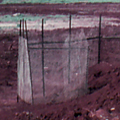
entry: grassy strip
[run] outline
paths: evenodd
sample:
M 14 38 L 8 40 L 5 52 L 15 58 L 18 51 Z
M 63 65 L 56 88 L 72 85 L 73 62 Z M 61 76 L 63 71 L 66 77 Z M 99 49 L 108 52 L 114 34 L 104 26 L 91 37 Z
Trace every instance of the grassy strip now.
M 40 20 L 40 22 L 43 17 L 45 20 L 52 18 L 52 19 L 66 17 L 63 15 L 53 15 L 55 16 L 51 15 L 44 16 L 43 14 L 43 16 L 35 15 L 35 16 L 27 14 L 21 14 L 17 13 L 19 14 L 7 15 L 0 16 L 0 22 L 18 22 L 23 19 L 24 19 L 28 21 L 33 21 Z

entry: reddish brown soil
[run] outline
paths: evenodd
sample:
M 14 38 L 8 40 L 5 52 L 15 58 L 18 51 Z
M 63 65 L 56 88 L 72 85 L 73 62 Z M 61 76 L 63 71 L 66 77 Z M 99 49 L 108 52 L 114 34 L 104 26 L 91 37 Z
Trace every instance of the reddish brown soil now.
M 119 53 L 120 55 L 119 46 L 119 39 L 106 40 L 102 40 L 101 57 L 101 63 L 93 65 L 94 66 L 89 67 L 89 75 L 88 86 L 89 90 L 88 94 L 80 98 L 68 101 L 64 103 L 55 104 L 39 105 L 29 105 L 22 102 L 18 103 L 16 99 L 17 97 L 17 57 L 18 35 L 14 34 L 7 34 L 5 33 L 0 35 L 0 72 L 1 70 L 0 77 L 0 120 L 106 120 L 119 120 L 120 118 L 120 67 L 119 58 L 120 60 Z M 97 15 L 101 13 L 105 15 L 113 16 L 118 17 L 119 12 L 118 12 L 120 4 L 110 4 L 104 3 L 106 4 L 75 4 L 59 5 L 61 4 L 53 5 L 47 5 L 42 4 L 38 5 L 0 5 L 0 10 L 2 14 L 11 14 L 16 12 L 27 13 L 38 14 L 36 13 L 43 14 L 69 14 L 70 12 L 76 15 L 81 8 L 83 11 L 87 10 L 87 14 Z M 111 31 L 111 26 L 107 26 L 102 32 L 103 35 L 119 35 L 119 27 L 113 27 Z M 89 42 L 90 47 L 97 50 L 97 41 L 93 41 L 95 40 Z M 107 12 L 107 9 L 117 8 L 111 12 Z M 90 55 L 94 57 L 95 53 L 91 51 Z M 47 33 L 52 34 L 52 31 Z M 90 28 L 86 29 L 88 32 Z M 55 33 L 59 31 L 53 31 Z
M 1 14 L 5 14 L 22 13 L 39 14 L 45 14 L 43 15 L 51 14 L 55 15 L 56 14 L 64 14 L 64 15 L 68 14 L 72 14 L 87 15 L 97 15 L 101 14 L 107 16 L 112 16 L 119 17 L 120 10 L 119 12 L 120 4 L 118 3 L 93 3 L 95 4 L 89 3 L 72 3 L 70 4 L 17 4 L 13 5 L 15 4 L 0 5 L 0 12 Z

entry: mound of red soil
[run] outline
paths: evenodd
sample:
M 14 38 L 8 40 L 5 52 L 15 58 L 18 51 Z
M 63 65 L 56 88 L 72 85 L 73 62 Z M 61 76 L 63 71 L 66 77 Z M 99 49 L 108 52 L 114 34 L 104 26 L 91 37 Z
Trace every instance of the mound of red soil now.
M 0 77 L 0 119 L 3 120 L 57 120 L 100 120 L 104 119 L 115 120 L 119 120 L 120 118 L 120 68 L 120 64 L 113 62 L 115 64 L 111 64 L 106 62 L 102 62 L 93 66 L 89 68 L 89 76 L 88 87 L 89 89 L 88 94 L 80 98 L 69 101 L 63 102 L 65 103 L 53 104 L 53 103 L 45 105 L 29 105 L 22 102 L 18 103 L 16 102 L 17 90 L 17 56 L 18 36 L 16 35 L 12 35 L 8 34 L 6 35 L 1 35 L 0 40 L 1 45 L 0 48 L 0 72 L 1 70 Z M 113 58 L 116 56 L 112 56 Z
M 120 68 L 119 59 L 113 59 L 116 58 L 115 51 L 109 56 L 107 51 L 111 52 L 111 46 L 114 45 L 114 50 L 118 49 L 115 43 L 113 43 L 108 40 L 104 42 L 107 50 L 102 51 L 101 55 L 101 59 L 108 62 L 102 62 L 93 66 L 89 68 L 89 76 L 88 87 L 89 89 L 88 94 L 80 98 L 65 102 L 65 103 L 54 104 L 40 105 L 29 105 L 22 102 L 16 104 L 17 90 L 17 49 L 18 36 L 16 35 L 5 34 L 0 36 L 0 120 L 119 120 L 120 118 Z M 41 4 L 35 5 L 28 4 L 22 5 L 0 5 L 1 14 L 12 14 L 18 12 L 22 13 L 45 14 L 69 14 L 70 12 L 73 14 L 81 14 L 98 15 L 101 13 L 104 15 L 115 16 L 119 18 L 119 8 L 120 4 L 114 4 L 106 3 L 104 4 L 67 4 L 61 5 L 59 4 L 50 6 Z M 119 34 L 118 29 L 110 31 L 109 35 L 113 35 L 113 32 Z M 97 50 L 97 46 L 92 46 L 96 48 Z M 107 11 L 111 8 L 110 12 Z M 105 36 L 107 30 L 105 30 Z M 94 44 L 92 42 L 90 45 Z M 116 8 L 115 10 L 112 8 Z M 117 52 L 118 53 L 119 49 Z
M 89 89 L 88 94 L 80 98 L 65 102 L 65 103 L 54 104 L 40 105 L 29 105 L 21 102 L 17 104 L 16 101 L 16 93 L 17 87 L 16 89 L 17 79 L 16 73 L 17 51 L 17 36 L 11 36 L 13 35 L 3 36 L 5 35 L 1 36 L 1 46 L 0 48 L 1 52 L 0 56 L 4 56 L 0 58 L 1 64 L 0 71 L 1 69 L 0 78 L 0 100 L 1 98 L 0 107 L 1 107 L 0 112 L 0 118 L 3 120 L 30 120 L 51 120 L 69 120 L 100 120 L 104 119 L 115 120 L 119 120 L 120 118 L 120 69 L 120 65 L 114 63 L 114 65 L 104 62 L 99 63 L 101 64 L 97 64 L 89 68 L 89 76 L 88 87 Z M 4 52 L 8 52 L 7 54 Z
M 16 115 L 15 119 L 18 120 L 18 119 L 22 120 L 26 120 L 29 118 L 32 120 L 38 119 L 41 120 L 67 120 L 102 120 L 106 119 L 113 120 L 119 120 L 120 118 L 120 86 L 120 66 L 114 66 L 105 62 L 100 62 L 102 63 L 93 66 L 89 68 L 89 90 L 88 94 L 80 98 L 74 100 L 68 101 L 64 103 L 57 104 L 39 105 L 29 106 L 31 105 L 19 106 L 16 110 Z

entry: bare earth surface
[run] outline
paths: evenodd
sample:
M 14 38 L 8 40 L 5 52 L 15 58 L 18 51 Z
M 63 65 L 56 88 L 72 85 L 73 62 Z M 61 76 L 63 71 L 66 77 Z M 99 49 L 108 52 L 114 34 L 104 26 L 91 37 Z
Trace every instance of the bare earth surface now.
M 102 44 L 101 51 L 101 63 L 97 65 L 97 52 L 98 46 L 97 48 L 98 39 L 94 40 L 88 41 L 90 47 L 89 68 L 88 84 L 89 90 L 88 94 L 84 95 L 83 97 L 57 104 L 52 103 L 45 105 L 41 104 L 37 105 L 29 105 L 22 102 L 17 103 L 17 62 L 18 38 L 18 32 L 17 34 L 13 32 L 9 33 L 3 32 L 1 30 L 0 39 L 0 97 L 0 120 L 120 120 L 120 61 L 120 44 L 119 39 L 102 39 L 101 46 Z M 45 15 L 49 15 L 62 14 L 66 15 L 71 14 L 99 16 L 102 13 L 103 16 L 107 16 L 117 18 L 119 19 L 120 9 L 120 4 L 113 4 L 109 3 L 99 4 L 88 4 L 82 3 L 84 4 L 58 4 L 54 5 L 46 4 L 39 4 L 33 5 L 29 4 L 25 5 L 0 5 L 0 11 L 2 15 L 8 14 L 19 13 L 25 13 Z M 120 36 L 120 28 L 119 24 L 114 26 L 110 25 L 102 27 L 102 36 Z M 90 37 L 93 36 L 97 36 L 98 32 L 96 27 L 91 29 L 90 27 L 84 28 L 77 28 L 72 30 L 72 34 L 75 34 L 80 31 L 84 30 L 86 36 Z M 63 29 L 63 30 L 46 31 L 45 34 L 49 36 L 61 33 L 68 30 Z M 39 38 L 41 35 L 40 31 L 29 31 L 29 38 L 33 38 L 34 37 Z

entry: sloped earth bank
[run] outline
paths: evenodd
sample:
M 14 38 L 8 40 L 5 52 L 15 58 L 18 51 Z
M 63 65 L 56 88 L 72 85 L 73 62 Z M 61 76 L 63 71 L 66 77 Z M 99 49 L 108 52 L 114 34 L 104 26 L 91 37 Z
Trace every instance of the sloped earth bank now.
M 17 61 L 18 39 L 18 35 L 13 33 L 7 33 L 4 31 L 0 36 L 0 94 L 0 119 L 3 120 L 61 120 L 119 120 L 120 118 L 120 65 L 119 61 L 120 57 L 119 44 L 119 39 L 102 39 L 101 58 L 102 60 L 100 64 L 96 64 L 97 58 L 95 57 L 97 54 L 97 44 L 98 40 L 89 41 L 90 49 L 90 56 L 89 60 L 91 60 L 89 64 L 89 69 L 88 84 L 89 90 L 88 94 L 82 97 L 62 103 L 56 104 L 52 103 L 45 105 L 29 105 L 22 102 L 18 103 L 16 102 L 17 92 Z M 70 10 L 74 13 L 75 11 L 79 11 L 79 9 L 84 8 L 83 10 L 87 10 L 89 14 L 97 14 L 101 13 L 119 18 L 119 8 L 120 4 L 111 4 L 104 4 L 69 4 L 67 9 L 66 5 L 48 5 L 38 5 L 34 6 L 30 5 L 19 5 L 18 4 L 16 8 L 15 5 L 0 5 L 1 14 L 12 14 L 17 7 L 18 12 L 26 12 L 35 13 L 35 11 L 42 14 L 46 13 L 47 14 L 54 13 L 68 14 Z M 120 27 L 114 26 L 108 26 L 101 30 L 104 36 L 110 35 L 110 36 L 114 35 L 119 36 Z M 39 37 L 41 36 L 40 32 L 36 31 L 28 31 L 34 34 L 28 34 L 31 38 L 34 36 Z M 47 31 L 46 34 L 50 35 L 55 34 L 59 34 L 61 30 L 55 30 L 53 31 Z M 90 30 L 92 32 L 93 31 L 89 28 L 82 28 L 87 36 Z M 72 30 L 76 33 L 79 29 L 81 32 L 81 28 Z M 93 57 L 95 61 L 93 66 L 92 61 Z M 64 10 L 57 10 L 61 8 Z M 96 30 L 95 35 L 98 34 Z M 43 7 L 43 13 L 41 11 Z M 30 7 L 31 9 L 26 9 Z M 78 6 L 78 9 L 75 7 Z M 39 7 L 40 11 L 38 9 Z

